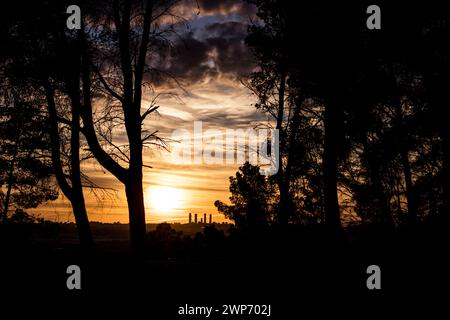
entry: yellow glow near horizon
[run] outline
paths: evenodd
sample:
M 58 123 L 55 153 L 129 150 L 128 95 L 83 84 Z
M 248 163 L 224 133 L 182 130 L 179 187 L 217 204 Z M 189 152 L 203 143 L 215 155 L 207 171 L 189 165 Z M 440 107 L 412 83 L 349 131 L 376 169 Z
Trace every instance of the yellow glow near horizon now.
M 147 198 L 149 201 L 149 206 L 150 208 L 162 213 L 169 213 L 174 210 L 180 207 L 183 196 L 182 190 L 176 188 L 163 186 L 153 186 L 148 189 L 147 194 Z

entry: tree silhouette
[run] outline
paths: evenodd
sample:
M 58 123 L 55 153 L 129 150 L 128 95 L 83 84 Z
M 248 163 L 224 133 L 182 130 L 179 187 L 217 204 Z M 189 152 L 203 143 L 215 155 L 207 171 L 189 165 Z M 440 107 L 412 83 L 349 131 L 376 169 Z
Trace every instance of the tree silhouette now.
M 50 157 L 50 150 L 49 135 L 41 128 L 49 125 L 44 113 L 34 104 L 32 97 L 27 94 L 26 90 L 21 90 L 19 95 L 18 88 L 12 88 L 5 78 L 5 82 L 0 100 L 0 177 L 1 195 L 0 200 L 1 217 L 4 221 L 11 208 L 33 208 L 46 201 L 55 200 L 58 195 L 56 187 L 51 178 L 53 172 Z
M 293 133 L 297 130 L 289 127 L 291 125 L 295 127 L 298 126 L 299 105 L 296 100 L 295 90 L 290 90 L 288 81 L 289 76 L 286 64 L 286 56 L 284 40 L 285 28 L 283 17 L 278 16 L 267 20 L 263 26 L 255 23 L 250 26 L 248 35 L 245 42 L 251 49 L 258 63 L 259 70 L 251 74 L 245 85 L 255 94 L 258 99 L 255 107 L 271 116 L 275 124 L 275 129 L 279 130 L 279 137 L 280 163 L 276 177 L 279 194 L 279 211 L 277 215 L 277 221 L 284 226 L 288 223 L 293 207 L 293 202 L 290 191 L 291 183 L 291 173 L 294 145 Z M 260 13 L 260 18 L 266 17 Z
M 342 5 L 319 2 L 300 4 L 296 4 L 285 1 L 250 1 L 258 6 L 258 15 L 265 23 L 266 33 L 273 34 L 272 28 L 276 31 L 280 40 L 279 46 L 282 53 L 283 68 L 289 75 L 291 86 L 299 89 L 303 99 L 308 98 L 316 99 L 323 107 L 322 119 L 324 136 L 322 158 L 324 210 L 324 222 L 334 229 L 340 227 L 340 216 L 338 200 L 338 174 L 339 152 L 338 148 L 342 136 L 341 127 L 344 106 L 349 88 L 355 79 L 356 68 L 354 62 L 358 53 L 358 36 L 361 28 L 355 23 L 359 21 L 358 6 Z M 267 44 L 262 42 L 258 46 L 264 46 Z M 334 25 L 340 25 L 339 31 Z M 298 39 L 302 45 L 298 45 Z
M 442 158 L 445 152 L 438 152 L 439 148 L 445 149 L 445 133 L 433 121 L 433 99 L 430 95 L 431 91 L 427 84 L 427 76 L 432 68 L 429 64 L 436 48 L 425 44 L 429 40 L 429 35 L 448 31 L 448 23 L 442 16 L 442 9 L 438 6 L 409 5 L 403 9 L 395 5 L 385 5 L 384 10 L 388 13 L 384 19 L 385 31 L 375 36 L 371 34 L 364 35 L 365 47 L 364 77 L 355 88 L 356 96 L 348 110 L 348 119 L 345 128 L 351 138 L 350 144 L 355 148 L 348 155 L 355 159 L 354 155 L 360 153 L 362 162 L 355 166 L 360 173 L 364 171 L 366 175 L 368 192 L 358 192 L 357 197 L 368 200 L 365 212 L 377 216 L 379 221 L 387 223 L 394 217 L 398 223 L 407 222 L 412 225 L 430 213 L 436 211 L 442 192 L 438 191 L 432 201 L 419 209 L 424 186 L 421 181 L 439 181 L 444 170 Z M 423 166 L 426 161 L 430 166 Z M 427 185 L 432 188 L 432 184 Z
M 11 14 L 15 17 L 7 27 L 12 31 L 8 39 L 12 47 L 5 50 L 8 54 L 5 65 L 5 72 L 17 83 L 21 83 L 20 88 L 27 86 L 35 98 L 33 104 L 45 114 L 45 123 L 36 126 L 36 130 L 41 130 L 49 139 L 53 172 L 59 187 L 71 204 L 77 226 L 82 252 L 89 254 L 93 251 L 93 242 L 83 192 L 83 186 L 96 187 L 81 171 L 80 161 L 82 161 L 80 135 L 80 102 L 76 95 L 77 87 L 77 65 L 73 60 L 76 55 L 70 36 L 64 33 L 65 19 L 60 13 L 64 7 L 63 3 L 32 2 L 25 6 L 25 10 L 11 9 Z
M 247 42 L 257 60 L 259 70 L 251 75 L 249 85 L 259 100 L 256 106 L 271 115 L 281 131 L 281 145 L 282 169 L 278 175 L 280 206 L 286 205 L 283 195 L 287 191 L 289 195 L 291 222 L 301 215 L 294 210 L 310 213 L 308 208 L 323 209 L 319 219 L 333 229 L 339 228 L 343 214 L 354 212 L 365 222 L 389 225 L 406 222 L 413 225 L 431 213 L 448 212 L 448 203 L 444 195 L 448 193 L 448 155 L 448 127 L 442 123 L 443 107 L 449 100 L 443 89 L 448 82 L 448 46 L 444 45 L 448 31 L 448 16 L 440 6 L 383 4 L 383 26 L 381 30 L 367 30 L 365 10 L 370 3 L 331 4 L 323 1 L 296 3 L 279 0 L 256 0 L 248 2 L 257 5 L 257 15 L 263 22 L 257 21 L 250 27 Z
M 158 137 L 156 131 L 146 128 L 144 121 L 160 107 L 156 105 L 158 94 L 143 111 L 142 94 L 153 94 L 151 82 L 161 76 L 155 65 L 149 63 L 150 56 L 164 58 L 163 51 L 172 44 L 165 36 L 174 32 L 173 26 L 181 20 L 170 12 L 177 1 L 147 1 L 118 0 L 94 2 L 80 1 L 79 5 L 83 8 L 83 22 L 81 30 L 67 30 L 65 22 L 67 15 L 63 14 L 69 2 L 34 2 L 27 5 L 24 14 L 8 21 L 11 33 L 8 37 L 13 45 L 8 51 L 13 62 L 11 72 L 31 82 L 35 89 L 46 97 L 52 142 L 52 153 L 55 175 L 62 191 L 72 203 L 79 228 L 85 236 L 90 234 L 82 189 L 84 185 L 94 186 L 82 173 L 79 164 L 81 159 L 89 156 L 80 150 L 83 145 L 82 134 L 86 139 L 89 151 L 103 167 L 124 184 L 128 204 L 130 223 L 130 235 L 132 247 L 138 251 L 145 246 L 146 232 L 142 180 L 144 163 L 142 157 L 143 149 L 147 147 L 165 147 L 165 141 Z M 127 143 L 118 143 L 116 134 L 121 130 L 125 131 Z M 62 142 L 71 147 L 68 153 L 70 159 L 63 159 Z M 69 109 L 62 113 L 59 107 L 64 104 Z M 69 136 L 62 138 L 61 132 L 67 132 Z M 159 23 L 163 20 L 170 23 Z
M 142 178 L 144 165 L 142 154 L 145 147 L 165 147 L 164 141 L 157 136 L 157 131 L 144 129 L 144 122 L 148 116 L 157 111 L 156 99 L 142 112 L 142 97 L 145 87 L 151 87 L 150 79 L 157 76 L 157 70 L 149 64 L 149 57 L 170 44 L 165 37 L 173 31 L 173 23 L 161 24 L 162 19 L 178 19 L 170 12 L 177 0 L 157 1 L 146 1 L 116 0 L 112 2 L 101 2 L 93 5 L 88 13 L 93 23 L 86 23 L 78 33 L 81 57 L 80 74 L 82 85 L 80 114 L 84 124 L 82 131 L 87 140 L 90 150 L 100 164 L 124 184 L 128 204 L 131 242 L 133 248 L 139 252 L 145 245 L 146 233 Z M 124 127 L 128 141 L 127 145 L 118 145 L 114 139 L 114 129 Z M 96 119 L 93 107 L 93 103 L 106 103 L 102 119 Z
M 230 177 L 230 190 L 231 194 L 230 198 L 231 205 L 227 205 L 217 199 L 214 204 L 225 216 L 234 221 L 239 228 L 246 230 L 258 230 L 265 227 L 273 220 L 275 188 L 271 182 L 264 176 L 259 173 L 259 167 L 250 165 L 247 161 L 243 166 L 240 167 L 235 177 Z

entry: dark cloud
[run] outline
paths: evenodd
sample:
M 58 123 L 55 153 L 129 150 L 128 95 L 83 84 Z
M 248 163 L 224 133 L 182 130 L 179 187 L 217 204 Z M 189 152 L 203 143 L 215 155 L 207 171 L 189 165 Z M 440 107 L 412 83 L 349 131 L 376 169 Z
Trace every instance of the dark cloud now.
M 206 37 L 213 37 L 234 38 L 241 38 L 241 39 L 245 37 L 247 32 L 247 24 L 242 22 L 234 21 L 228 21 L 226 22 L 218 22 L 209 24 L 205 27 L 205 31 Z
M 215 58 L 215 62 L 220 72 L 230 74 L 241 74 L 250 72 L 253 68 L 251 53 L 245 45 L 244 40 L 246 35 L 247 25 L 239 22 L 228 22 L 224 23 L 217 23 L 210 25 L 205 29 L 215 36 L 207 38 L 206 41 L 210 48 L 214 48 L 218 54 Z
M 193 37 L 191 32 L 176 43 L 174 50 L 174 55 L 170 60 L 169 64 L 166 71 L 177 78 L 187 81 L 190 83 L 199 81 L 208 76 L 216 77 L 218 71 L 206 64 L 208 57 L 208 53 L 210 50 L 208 44 Z
M 219 76 L 225 76 L 233 78 L 237 78 L 241 75 L 250 73 L 254 67 L 251 53 L 245 45 L 244 40 L 247 33 L 247 23 L 231 21 L 233 22 L 220 22 L 212 23 L 199 30 L 195 30 L 186 34 L 175 44 L 174 55 L 170 58 L 165 71 L 188 84 L 198 82 L 207 79 L 213 79 Z

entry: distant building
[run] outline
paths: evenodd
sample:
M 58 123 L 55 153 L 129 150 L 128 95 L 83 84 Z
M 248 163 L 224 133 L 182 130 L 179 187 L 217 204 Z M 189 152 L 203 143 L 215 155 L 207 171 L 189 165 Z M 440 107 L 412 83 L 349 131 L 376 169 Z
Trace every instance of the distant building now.
M 207 220 L 207 216 L 205 212 L 204 215 L 203 221 L 206 225 Z
M 192 213 L 189 213 L 189 224 L 192 223 Z
M 212 224 L 212 214 L 209 214 L 209 224 Z
M 197 223 L 197 214 L 195 214 L 194 219 L 194 223 Z

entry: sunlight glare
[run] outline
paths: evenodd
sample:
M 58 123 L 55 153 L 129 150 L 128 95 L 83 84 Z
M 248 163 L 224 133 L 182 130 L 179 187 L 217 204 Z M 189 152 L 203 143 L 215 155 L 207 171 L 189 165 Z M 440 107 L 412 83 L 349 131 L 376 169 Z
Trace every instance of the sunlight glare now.
M 180 203 L 182 199 L 182 191 L 178 189 L 172 187 L 160 186 L 150 187 L 148 192 L 150 201 L 149 206 L 154 209 L 160 212 L 169 212 L 179 207 Z

